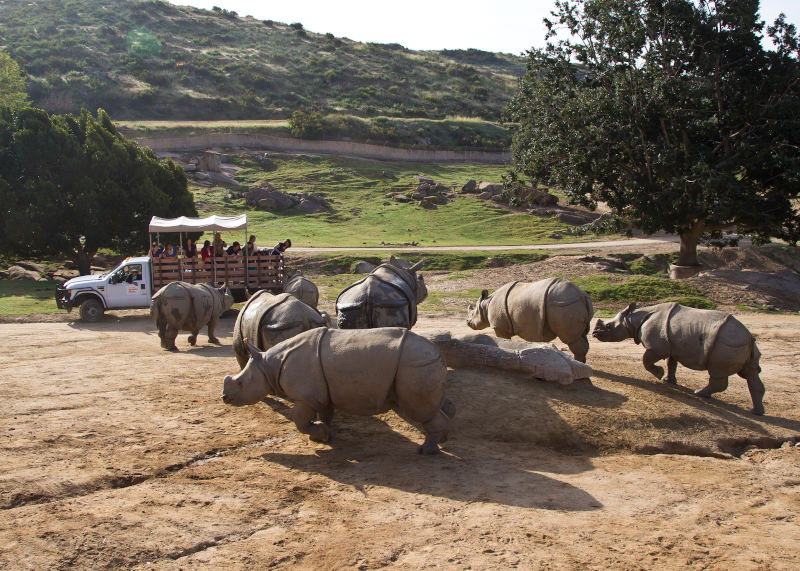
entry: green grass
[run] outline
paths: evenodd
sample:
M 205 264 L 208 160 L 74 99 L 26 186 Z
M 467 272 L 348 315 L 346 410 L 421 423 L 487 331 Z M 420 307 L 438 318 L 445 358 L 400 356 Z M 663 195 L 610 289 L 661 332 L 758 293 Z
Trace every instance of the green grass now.
M 667 274 L 669 270 L 669 265 L 677 261 L 678 252 L 669 254 L 657 254 L 650 256 L 641 256 L 630 264 L 631 273 L 650 276 L 655 276 Z
M 675 301 L 685 305 L 710 309 L 716 306 L 697 289 L 677 281 L 666 279 L 640 276 L 632 277 L 622 277 L 602 275 L 594 275 L 571 280 L 577 285 L 586 291 L 590 296 L 593 302 L 620 302 L 624 303 L 639 302 L 654 303 L 658 302 Z
M 402 204 L 386 197 L 386 193 L 409 193 L 417 186 L 412 177 L 418 173 L 457 190 L 469 180 L 498 181 L 507 170 L 506 166 L 450 164 L 399 163 L 302 155 L 290 157 L 280 156 L 272 161 L 277 169 L 266 172 L 250 155 L 239 155 L 233 159 L 242 168 L 235 175 L 243 188 L 269 182 L 276 190 L 288 192 L 311 192 L 323 195 L 331 204 L 331 209 L 306 216 L 293 209 L 274 213 L 252 209 L 241 199 L 224 200 L 227 188 L 191 186 L 200 215 L 248 213 L 249 232 L 257 235 L 259 245 L 271 245 L 289 236 L 295 246 L 328 246 L 355 247 L 393 245 L 415 242 L 422 246 L 471 245 L 510 245 L 559 242 L 551 235 L 565 228 L 556 218 L 542 218 L 525 213 L 512 212 L 465 195 L 434 210 L 427 210 L 414 203 Z M 396 173 L 397 181 L 382 177 L 382 170 Z M 241 239 L 242 233 L 229 233 L 228 242 Z
M 0 285 L 0 315 L 16 315 L 36 313 L 53 313 L 59 311 L 55 302 L 55 287 L 60 282 L 52 281 L 46 281 L 38 282 L 30 280 L 1 280 Z

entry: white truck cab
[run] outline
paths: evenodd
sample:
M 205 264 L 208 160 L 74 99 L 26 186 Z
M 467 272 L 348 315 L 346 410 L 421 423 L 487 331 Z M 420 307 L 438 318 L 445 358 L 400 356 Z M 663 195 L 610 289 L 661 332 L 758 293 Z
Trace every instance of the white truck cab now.
M 79 307 L 81 318 L 85 321 L 94 322 L 99 320 L 106 309 L 126 309 L 149 308 L 152 294 L 152 268 L 150 257 L 129 257 L 116 268 L 106 273 L 75 277 L 56 288 L 56 302 L 58 307 L 71 311 L 73 307 Z

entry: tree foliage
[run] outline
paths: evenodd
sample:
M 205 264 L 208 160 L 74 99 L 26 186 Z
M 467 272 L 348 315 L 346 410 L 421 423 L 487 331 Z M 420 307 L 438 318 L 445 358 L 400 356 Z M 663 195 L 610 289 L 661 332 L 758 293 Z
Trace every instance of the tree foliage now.
M 170 160 L 159 161 L 153 152 L 121 136 L 106 113 L 99 109 L 96 117 L 84 110 L 79 116 L 49 115 L 41 109 L 25 108 L 16 111 L 0 107 L 0 232 L 5 237 L 0 247 L 9 254 L 42 255 L 66 254 L 77 261 L 83 274 L 88 272 L 89 262 L 99 248 L 110 248 L 125 253 L 144 253 L 148 246 L 148 222 L 153 215 L 168 217 L 197 214 L 185 173 Z
M 558 0 L 546 48 L 529 51 L 528 69 L 507 112 L 507 119 L 518 123 L 512 146 L 515 167 L 512 178 L 521 176 L 564 188 L 572 201 L 592 207 L 603 200 L 616 212 L 631 219 L 646 232 L 663 230 L 681 235 L 680 264 L 696 264 L 696 244 L 703 233 L 718 233 L 732 225 L 760 239 L 779 237 L 795 242 L 800 236 L 797 199 L 800 188 L 800 74 L 797 32 L 782 16 L 767 31 L 776 49 L 767 51 L 761 44 L 765 24 L 758 17 L 758 0 Z M 555 41 L 564 29 L 571 37 Z
M 28 103 L 28 99 L 25 84 L 25 77 L 16 61 L 15 61 L 6 53 L 0 49 L 0 105 L 16 108 L 22 107 Z

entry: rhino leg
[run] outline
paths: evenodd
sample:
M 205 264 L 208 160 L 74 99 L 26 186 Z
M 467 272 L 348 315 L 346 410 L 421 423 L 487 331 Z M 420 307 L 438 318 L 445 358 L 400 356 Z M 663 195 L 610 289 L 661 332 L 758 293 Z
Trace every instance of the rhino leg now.
M 751 412 L 756 415 L 763 415 L 765 411 L 763 404 L 763 397 L 765 392 L 765 388 L 759 374 L 761 370 L 759 362 L 761 354 L 756 345 L 753 343 L 753 354 L 750 360 L 742 370 L 738 372 L 738 375 L 747 380 L 748 387 L 753 405 Z
M 220 341 L 216 338 L 214 334 L 214 330 L 218 322 L 218 318 L 214 317 L 209 321 L 208 326 L 208 332 L 209 342 L 213 344 L 220 344 Z
M 573 354 L 575 359 L 576 360 L 582 363 L 586 363 L 586 356 L 588 352 L 589 348 L 589 343 L 588 339 L 585 334 L 584 336 L 575 341 L 567 344 L 570 350 Z
M 328 427 L 328 441 L 333 437 L 332 430 L 332 422 L 334 414 L 334 408 L 332 405 L 328 405 L 327 407 L 317 413 L 317 417 L 321 424 Z
M 724 391 L 728 386 L 728 376 L 711 374 L 707 386 L 702 389 L 695 391 L 695 394 L 704 397 L 710 397 L 712 394 Z
M 191 346 L 195 346 L 197 341 L 197 337 L 199 333 L 199 330 L 194 330 L 190 336 L 188 337 L 188 341 Z
M 418 447 L 418 452 L 422 454 L 437 454 L 440 450 L 438 444 L 446 442 L 448 438 L 450 419 L 448 415 L 440 409 L 432 419 L 422 424 L 426 437 L 424 443 Z M 450 403 L 449 409 L 454 413 L 454 406 Z
M 162 338 L 162 345 L 166 350 L 176 352 L 178 350 L 175 344 L 175 339 L 177 338 L 178 332 L 177 328 L 169 324 L 167 324 L 164 329 L 164 334 Z
M 667 360 L 667 374 L 662 377 L 661 380 L 666 383 L 671 384 L 677 384 L 676 373 L 678 363 L 676 359 L 669 357 Z
M 328 442 L 330 435 L 329 427 L 325 424 L 317 423 L 313 422 L 317 417 L 317 411 L 307 404 L 302 402 L 297 401 L 294 405 L 293 410 L 293 419 L 298 430 L 302 433 L 308 435 L 310 440 L 316 442 Z
M 655 365 L 655 363 L 663 358 L 663 357 L 654 351 L 647 349 L 643 355 L 642 361 L 645 369 L 657 378 L 660 379 L 664 376 L 664 368 L 660 366 Z

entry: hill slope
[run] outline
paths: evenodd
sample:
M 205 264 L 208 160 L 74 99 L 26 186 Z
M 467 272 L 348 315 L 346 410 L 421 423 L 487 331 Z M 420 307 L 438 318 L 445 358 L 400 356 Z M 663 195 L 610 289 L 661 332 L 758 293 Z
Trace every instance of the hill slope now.
M 219 9 L 209 11 L 188 7 L 180 7 L 158 0 L 110 0 L 102 3 L 91 0 L 6 0 L 0 3 L 0 44 L 21 66 L 29 76 L 29 92 L 34 103 L 54 113 L 74 112 L 82 108 L 104 107 L 115 119 L 193 119 L 284 118 L 297 108 L 366 116 L 379 115 L 440 118 L 450 115 L 465 115 L 497 120 L 525 68 L 522 57 L 471 50 L 455 50 L 415 52 L 396 44 L 363 43 L 305 31 L 301 25 L 258 20 Z

